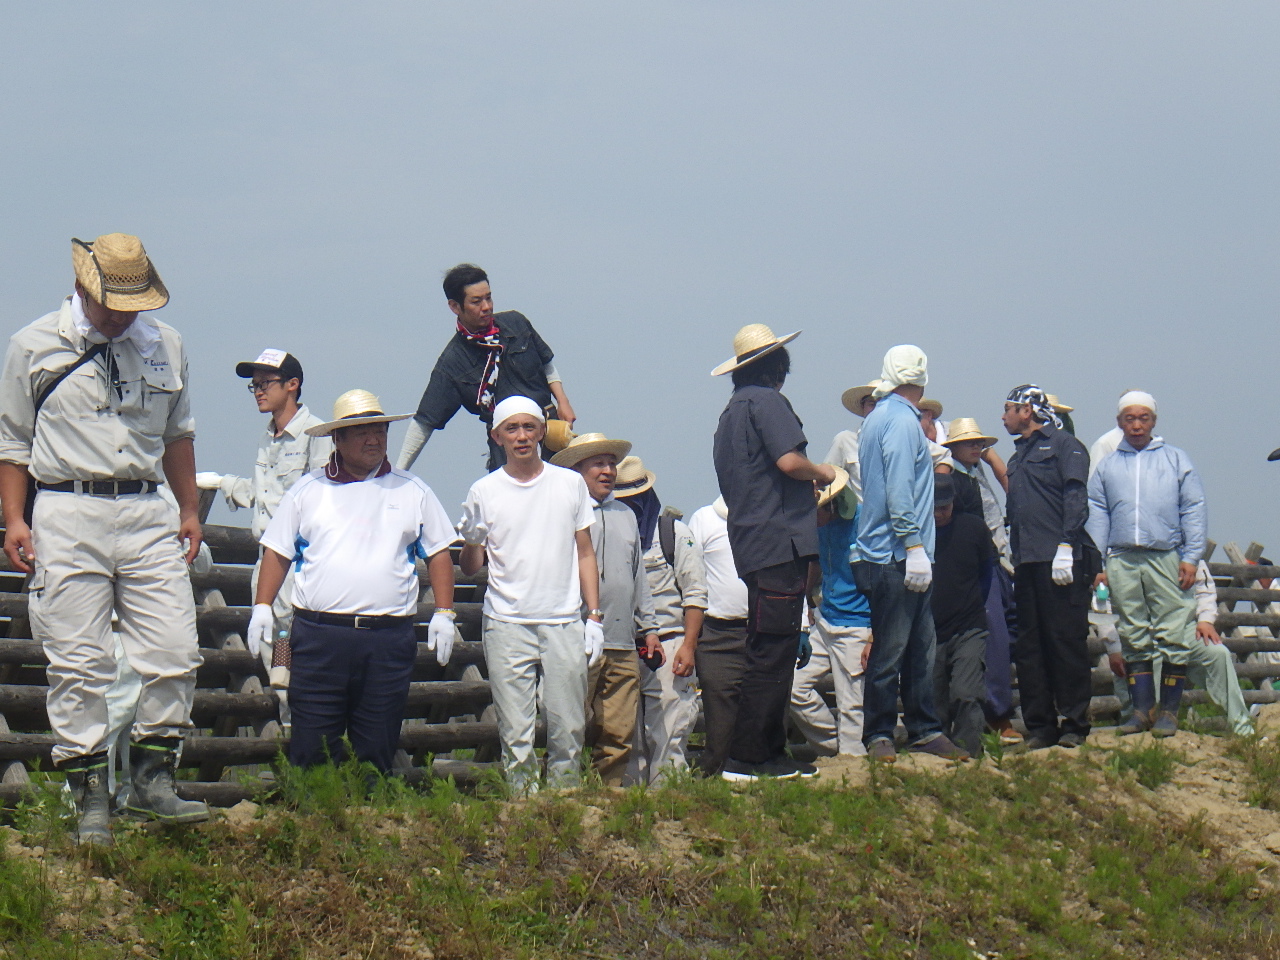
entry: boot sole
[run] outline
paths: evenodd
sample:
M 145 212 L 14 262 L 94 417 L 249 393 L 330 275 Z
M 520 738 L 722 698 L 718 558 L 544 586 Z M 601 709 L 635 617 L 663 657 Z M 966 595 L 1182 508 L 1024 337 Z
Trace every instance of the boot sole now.
M 211 818 L 211 814 L 207 811 L 203 813 L 166 817 L 149 810 L 130 806 L 125 808 L 127 812 L 135 818 L 171 825 L 177 825 L 206 822 Z

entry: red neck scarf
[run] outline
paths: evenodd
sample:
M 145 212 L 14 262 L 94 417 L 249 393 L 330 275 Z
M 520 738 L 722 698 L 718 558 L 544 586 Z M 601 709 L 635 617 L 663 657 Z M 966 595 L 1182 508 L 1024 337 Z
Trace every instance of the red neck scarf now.
M 475 402 L 483 414 L 491 414 L 495 405 L 495 390 L 504 348 L 499 338 L 499 327 L 491 316 L 489 327 L 477 332 L 469 330 L 458 320 L 457 325 L 457 333 L 466 341 L 487 350 L 489 354 L 480 381 Z
M 336 483 L 343 484 L 362 481 L 371 477 L 365 475 L 355 476 L 345 467 L 337 450 L 334 450 L 324 469 L 326 478 Z M 390 472 L 392 467 L 388 459 L 384 457 L 384 459 L 372 477 L 376 478 L 384 476 Z

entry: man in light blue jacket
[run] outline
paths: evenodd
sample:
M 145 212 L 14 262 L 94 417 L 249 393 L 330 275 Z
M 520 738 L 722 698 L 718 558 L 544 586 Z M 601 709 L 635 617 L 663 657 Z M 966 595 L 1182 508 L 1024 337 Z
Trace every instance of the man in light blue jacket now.
M 1102 460 L 1088 482 L 1089 516 L 1086 526 L 1096 545 L 1106 553 L 1105 571 L 1097 580 L 1108 583 L 1126 665 L 1127 680 L 1134 709 L 1133 718 L 1118 729 L 1122 735 L 1150 730 L 1157 737 L 1175 734 L 1189 655 L 1187 624 L 1194 616 L 1195 598 L 1192 589 L 1206 542 L 1207 517 L 1201 480 L 1186 453 L 1153 436 L 1157 415 L 1156 403 L 1150 394 L 1132 390 L 1120 398 L 1117 422 L 1125 436 L 1115 451 Z M 1157 650 L 1164 663 L 1159 704 L 1156 700 L 1152 661 Z

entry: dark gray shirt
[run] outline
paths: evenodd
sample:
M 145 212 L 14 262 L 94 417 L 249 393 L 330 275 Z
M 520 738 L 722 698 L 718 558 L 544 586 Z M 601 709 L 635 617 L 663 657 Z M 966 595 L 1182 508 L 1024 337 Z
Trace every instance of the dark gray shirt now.
M 1009 488 L 1006 505 L 1014 564 L 1052 561 L 1060 542 L 1073 546 L 1092 545 L 1084 528 L 1088 514 L 1087 485 L 1089 470 L 1089 455 L 1083 444 L 1069 433 L 1046 424 L 1028 436 L 1015 440 L 1016 451 L 1007 464 Z M 1073 550 L 1078 558 L 1081 551 Z
M 807 444 L 802 425 L 786 397 L 773 388 L 746 385 L 736 390 L 721 416 L 714 440 L 714 461 L 719 487 L 728 508 L 728 535 L 736 566 L 740 576 L 800 558 L 815 557 L 818 553 L 815 498 L 812 482 L 793 480 L 776 467 L 776 460 L 796 449 L 803 455 Z

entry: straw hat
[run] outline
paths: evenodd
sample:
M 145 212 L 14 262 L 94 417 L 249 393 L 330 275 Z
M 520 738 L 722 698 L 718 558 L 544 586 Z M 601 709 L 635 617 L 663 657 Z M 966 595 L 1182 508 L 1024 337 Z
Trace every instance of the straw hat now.
M 976 420 L 972 418 L 956 418 L 947 425 L 947 439 L 943 445 L 948 447 L 959 442 L 969 440 L 981 440 L 986 441 L 985 446 L 989 447 L 997 444 L 997 439 L 982 432 Z
M 943 412 L 943 406 L 940 401 L 926 398 L 919 401 L 917 404 L 918 409 L 923 411 L 927 410 L 933 413 L 935 419 L 940 419 Z
M 620 498 L 638 495 L 651 489 L 656 481 L 656 476 L 653 472 L 646 469 L 641 458 L 634 456 L 627 456 L 618 464 L 616 477 L 613 488 L 614 496 Z
M 824 487 L 819 488 L 817 506 L 821 507 L 827 504 L 846 488 L 849 483 L 849 475 L 844 468 L 832 465 L 836 475 L 833 482 Z
M 602 454 L 612 454 L 621 462 L 630 451 L 632 446 L 628 441 L 610 439 L 600 433 L 588 433 L 576 437 L 569 442 L 566 447 L 552 457 L 551 462 L 562 467 L 572 467 L 583 460 Z
M 116 233 L 101 236 L 91 243 L 72 238 L 72 258 L 76 279 L 94 300 L 110 309 L 125 312 L 138 312 L 159 309 L 167 304 L 169 295 L 139 239 L 130 235 Z
M 331 435 L 334 430 L 346 427 L 377 423 L 389 423 L 410 418 L 414 414 L 394 415 L 385 415 L 379 398 L 366 390 L 355 389 L 342 394 L 335 402 L 333 410 L 333 420 L 307 428 L 305 434 L 316 437 Z
M 763 324 L 749 324 L 738 331 L 733 340 L 734 358 L 719 365 L 711 372 L 711 376 L 719 376 L 733 371 L 774 351 L 797 337 L 801 331 L 797 331 L 780 338 L 776 337 L 771 329 Z
M 1052 409 L 1057 413 L 1070 413 L 1074 411 L 1074 408 L 1061 402 L 1057 396 L 1052 394 L 1046 394 L 1045 396 Z
M 546 448 L 554 453 L 563 450 L 577 435 L 571 428 L 570 424 L 566 421 L 554 418 L 546 420 L 546 432 L 542 443 Z
M 866 384 L 850 388 L 843 393 L 841 397 L 842 405 L 848 410 L 856 415 L 861 417 L 865 415 L 861 408 L 863 399 L 871 395 L 877 386 L 882 382 L 878 378 Z

